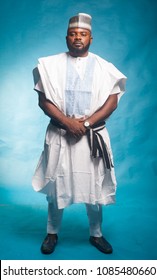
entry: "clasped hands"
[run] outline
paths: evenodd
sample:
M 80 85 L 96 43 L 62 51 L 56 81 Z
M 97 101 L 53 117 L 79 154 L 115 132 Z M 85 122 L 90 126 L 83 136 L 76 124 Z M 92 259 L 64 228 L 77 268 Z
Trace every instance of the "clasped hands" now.
M 68 117 L 66 121 L 66 125 L 65 123 L 67 133 L 74 137 L 78 139 L 82 137 L 82 136 L 86 134 L 87 130 L 84 125 L 84 123 L 86 119 L 83 117 L 80 118 Z

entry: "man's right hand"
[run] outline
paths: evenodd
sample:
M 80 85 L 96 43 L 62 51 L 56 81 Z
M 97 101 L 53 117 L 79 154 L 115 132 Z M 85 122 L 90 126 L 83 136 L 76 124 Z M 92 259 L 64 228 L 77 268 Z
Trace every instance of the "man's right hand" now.
M 83 124 L 83 122 L 84 118 L 78 118 L 68 117 L 55 106 L 51 101 L 46 99 L 46 97 L 44 93 L 38 92 L 39 96 L 39 104 L 40 108 L 44 111 L 45 114 L 51 118 L 53 118 L 64 126 L 68 133 L 72 136 L 76 138 L 79 138 L 86 134 L 86 129 Z
M 79 138 L 86 134 L 86 129 L 83 124 L 82 119 L 81 117 L 81 119 L 77 118 L 73 118 L 67 117 L 65 124 L 64 122 L 64 126 L 65 126 L 68 133 L 72 136 L 76 138 Z

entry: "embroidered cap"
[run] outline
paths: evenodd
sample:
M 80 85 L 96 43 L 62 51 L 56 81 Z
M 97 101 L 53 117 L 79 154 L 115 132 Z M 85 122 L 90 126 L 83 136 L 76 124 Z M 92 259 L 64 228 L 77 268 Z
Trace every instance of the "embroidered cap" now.
M 78 15 L 74 16 L 71 18 L 70 18 L 69 22 L 68 29 L 71 28 L 82 28 L 87 29 L 91 31 L 91 21 L 92 17 L 88 14 L 82 13 L 78 13 Z

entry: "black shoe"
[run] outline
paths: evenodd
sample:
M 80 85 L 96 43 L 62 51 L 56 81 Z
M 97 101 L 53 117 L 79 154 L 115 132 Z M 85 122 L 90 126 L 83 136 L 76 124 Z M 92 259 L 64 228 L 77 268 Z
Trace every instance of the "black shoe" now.
M 57 234 L 47 234 L 47 235 L 45 239 L 42 244 L 41 248 L 41 252 L 44 254 L 51 254 L 55 249 L 55 247 L 57 243 L 58 238 Z
M 90 236 L 90 240 L 89 238 L 90 243 L 94 246 L 100 251 L 106 254 L 111 254 L 113 250 L 112 247 L 103 236 L 101 237 L 96 237 Z

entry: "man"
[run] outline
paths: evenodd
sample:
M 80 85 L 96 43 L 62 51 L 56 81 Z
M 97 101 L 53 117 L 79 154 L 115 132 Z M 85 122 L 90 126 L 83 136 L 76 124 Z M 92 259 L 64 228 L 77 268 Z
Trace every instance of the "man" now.
M 41 252 L 44 254 L 49 254 L 53 252 L 57 243 L 58 235 L 64 208 L 74 203 L 85 203 L 89 220 L 90 243 L 103 253 L 112 253 L 112 247 L 102 235 L 102 205 L 114 203 L 116 187 L 116 182 L 113 164 L 112 154 L 109 137 L 105 125 L 105 121 L 116 108 L 119 100 L 124 91 L 126 77 L 111 64 L 98 56 L 88 51 L 92 41 L 91 26 L 91 16 L 86 14 L 80 13 L 70 19 L 67 32 L 66 41 L 69 52 L 67 52 L 39 59 L 38 67 L 34 69 L 35 90 L 39 93 L 39 106 L 51 119 L 47 129 L 45 140 L 44 148 L 33 178 L 33 184 L 34 190 L 47 194 L 48 209 L 47 235 L 41 246 Z

